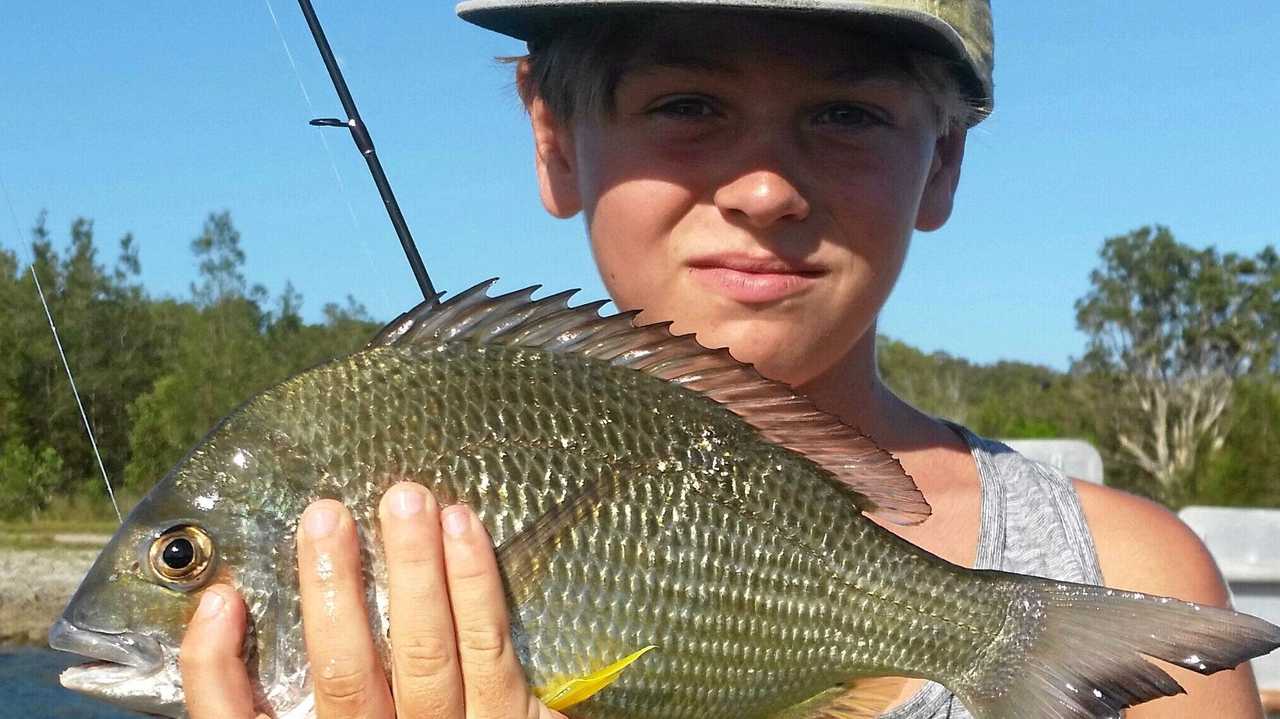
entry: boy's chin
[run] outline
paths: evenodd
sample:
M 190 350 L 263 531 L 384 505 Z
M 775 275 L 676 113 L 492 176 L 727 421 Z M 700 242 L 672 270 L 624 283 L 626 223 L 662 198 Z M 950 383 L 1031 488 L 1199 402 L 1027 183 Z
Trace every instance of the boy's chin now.
M 812 382 L 828 368 L 812 366 L 812 363 L 805 363 L 789 362 L 784 359 L 771 358 L 762 362 L 752 363 L 756 370 L 764 377 L 785 384 L 794 388 L 799 388 Z
M 702 312 L 675 313 L 666 307 L 640 314 L 638 324 L 668 320 L 674 314 L 678 317 L 670 329 L 676 334 L 694 333 L 699 343 L 708 348 L 726 348 L 736 360 L 750 364 L 763 376 L 793 386 L 803 385 L 831 372 L 857 343 L 856 337 L 834 336 L 832 331 L 851 327 L 845 323 L 835 328 L 811 321 L 812 315 L 823 310 L 813 309 L 797 311 L 794 307 L 778 313 L 746 310 L 738 306 L 720 302 L 715 298 L 694 297 L 683 297 L 685 308 L 702 308 Z
M 830 369 L 832 358 L 827 357 L 827 348 L 786 335 L 772 337 L 766 329 L 747 336 L 728 339 L 709 346 L 727 346 L 735 359 L 752 365 L 764 377 L 796 387 L 810 382 Z

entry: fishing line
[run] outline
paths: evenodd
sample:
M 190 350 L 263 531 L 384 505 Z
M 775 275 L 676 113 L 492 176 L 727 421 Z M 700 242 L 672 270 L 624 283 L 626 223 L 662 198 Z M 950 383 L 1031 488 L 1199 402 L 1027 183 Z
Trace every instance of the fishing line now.
M 35 269 L 35 259 L 32 255 L 29 269 L 50 328 L 63 366 L 69 381 L 85 429 L 87 433 L 110 500 L 119 522 L 122 523 L 122 515 L 91 426 L 71 370 L 44 292 Z M 21 242 L 22 234 L 3 176 L 0 176 L 0 190 L 4 195 L 18 240 L 18 247 L 22 246 Z
M 62 362 L 75 397 L 84 426 L 87 432 L 110 499 L 118 520 L 122 524 L 122 516 L 114 492 L 112 488 L 89 421 L 86 413 L 53 319 L 51 312 L 42 289 L 33 263 L 30 267 L 31 273 Z
M 323 130 L 317 131 L 348 212 L 358 240 L 371 270 L 371 276 L 378 276 L 377 268 L 371 251 L 346 188 L 345 184 Z M 264 0 L 278 37 L 308 109 L 310 117 L 315 117 L 317 113 L 311 98 L 302 78 L 294 56 L 288 44 L 270 0 Z M 384 316 L 392 314 L 392 305 L 384 283 L 378 283 L 378 289 L 382 299 L 382 309 Z

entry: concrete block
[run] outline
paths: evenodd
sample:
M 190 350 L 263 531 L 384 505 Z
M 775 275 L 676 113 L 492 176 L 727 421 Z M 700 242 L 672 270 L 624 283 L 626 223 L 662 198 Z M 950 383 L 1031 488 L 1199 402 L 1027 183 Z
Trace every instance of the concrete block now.
M 1004 439 L 1000 440 L 1027 457 L 1055 467 L 1063 471 L 1067 476 L 1101 484 L 1103 480 L 1103 460 L 1097 449 L 1087 441 L 1076 439 Z
M 1237 610 L 1258 616 L 1280 625 L 1280 510 L 1209 507 L 1194 506 L 1183 509 L 1179 515 L 1203 540 L 1219 565 L 1232 593 Z M 1260 689 L 1280 694 L 1280 651 L 1253 661 Z

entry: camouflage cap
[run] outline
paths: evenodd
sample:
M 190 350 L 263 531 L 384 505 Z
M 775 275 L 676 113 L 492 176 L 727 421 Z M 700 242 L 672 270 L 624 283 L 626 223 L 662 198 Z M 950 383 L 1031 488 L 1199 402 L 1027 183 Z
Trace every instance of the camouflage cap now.
M 853 21 L 917 47 L 957 62 L 958 72 L 964 91 L 977 110 L 975 121 L 985 117 L 993 108 L 993 35 L 990 0 L 465 0 L 457 5 L 457 15 L 469 22 L 528 42 L 555 32 L 556 25 L 568 19 L 617 10 L 709 9 L 801 14 L 817 18 Z

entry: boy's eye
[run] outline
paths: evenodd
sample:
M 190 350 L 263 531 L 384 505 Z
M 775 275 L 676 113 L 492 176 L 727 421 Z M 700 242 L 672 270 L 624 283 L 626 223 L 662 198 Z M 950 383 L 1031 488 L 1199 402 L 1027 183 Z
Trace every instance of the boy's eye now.
M 710 117 L 717 115 L 715 108 L 705 99 L 694 97 L 679 97 L 660 104 L 654 108 L 651 112 L 680 119 L 696 119 Z
M 819 112 L 815 120 L 819 124 L 825 124 L 840 127 L 860 127 L 873 125 L 884 124 L 884 120 L 869 109 L 855 105 L 846 105 L 842 104 L 828 106 Z

